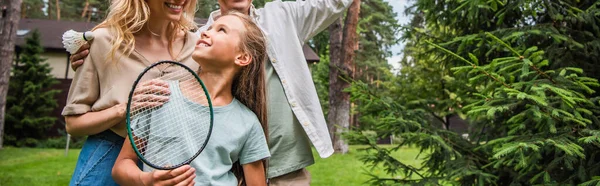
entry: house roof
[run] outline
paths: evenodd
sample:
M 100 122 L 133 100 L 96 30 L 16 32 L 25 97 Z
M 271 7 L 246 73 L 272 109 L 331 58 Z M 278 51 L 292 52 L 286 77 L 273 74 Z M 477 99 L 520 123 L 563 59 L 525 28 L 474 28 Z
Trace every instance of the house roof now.
M 62 34 L 68 30 L 72 29 L 78 31 L 83 31 L 90 30 L 97 24 L 92 22 L 85 22 L 63 21 L 52 20 L 38 19 L 21 19 L 19 23 L 19 27 L 17 33 L 17 38 L 16 43 L 17 47 L 25 46 L 25 38 L 29 33 L 35 29 L 39 30 L 41 35 L 42 44 L 46 50 L 51 51 L 62 51 L 66 52 L 63 47 L 62 40 Z M 307 62 L 319 62 L 319 57 L 309 46 L 303 45 L 303 51 L 306 58 Z M 201 25 L 206 23 L 207 19 L 201 18 L 196 18 L 195 21 Z
M 59 21 L 53 20 L 31 19 L 21 19 L 18 26 L 16 45 L 21 46 L 25 45 L 25 38 L 29 33 L 35 29 L 40 30 L 41 42 L 46 50 L 61 50 L 66 52 L 63 46 L 62 41 L 62 37 L 63 33 L 70 29 L 74 30 L 79 31 L 91 30 L 97 23 L 85 22 Z

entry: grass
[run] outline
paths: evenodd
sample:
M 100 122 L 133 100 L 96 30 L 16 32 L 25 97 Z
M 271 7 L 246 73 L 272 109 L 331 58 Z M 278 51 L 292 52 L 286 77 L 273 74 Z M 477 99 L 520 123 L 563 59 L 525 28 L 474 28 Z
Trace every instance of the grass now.
M 70 149 L 66 157 L 64 149 L 15 148 L 13 147 L 6 147 L 0 151 L 0 186 L 27 185 L 67 185 L 73 172 L 80 149 Z M 362 146 L 351 146 L 348 154 L 335 154 L 328 158 L 324 159 L 319 158 L 315 151 L 314 153 L 316 163 L 308 168 L 311 174 L 313 186 L 322 186 L 341 185 L 345 186 L 364 185 L 370 177 L 364 173 L 368 168 L 359 159 L 359 155 L 365 152 L 356 151 Z M 419 167 L 420 161 L 415 159 L 418 149 L 414 148 L 404 148 L 399 151 L 394 152 L 393 156 L 405 163 Z M 372 170 L 376 175 L 385 175 L 379 170 Z
M 25 185 L 68 185 L 69 181 L 74 169 L 79 152 L 79 148 L 75 150 L 71 149 L 66 157 L 64 149 L 48 149 L 26 148 L 19 148 L 5 147 L 0 152 L 0 186 Z
M 319 158 L 317 153 L 313 150 L 313 154 L 315 157 L 315 164 L 307 168 L 312 176 L 311 186 L 322 186 L 341 185 L 345 186 L 366 185 L 366 183 L 371 177 L 365 173 L 370 170 L 358 157 L 366 152 L 358 151 L 363 146 L 350 146 L 350 151 L 346 154 L 335 154 L 328 158 L 324 159 Z M 403 148 L 398 151 L 392 153 L 392 156 L 402 162 L 416 167 L 420 167 L 420 160 L 414 159 L 420 150 L 416 148 Z M 386 174 L 380 169 L 375 169 L 370 172 L 376 175 L 383 176 Z

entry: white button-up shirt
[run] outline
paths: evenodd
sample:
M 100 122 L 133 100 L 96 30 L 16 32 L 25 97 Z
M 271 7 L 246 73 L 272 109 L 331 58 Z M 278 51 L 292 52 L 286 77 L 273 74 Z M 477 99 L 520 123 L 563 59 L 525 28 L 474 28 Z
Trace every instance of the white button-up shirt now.
M 302 45 L 311 38 L 326 28 L 344 13 L 346 8 L 350 6 L 352 0 L 298 0 L 294 2 L 284 2 L 278 0 L 264 4 L 264 8 L 255 9 L 251 7 L 250 14 L 266 36 L 268 44 L 267 52 L 271 62 L 281 81 L 286 95 L 293 112 L 322 159 L 328 157 L 334 152 L 330 135 L 308 65 L 302 51 Z M 222 12 L 213 11 L 206 24 L 199 29 L 198 33 L 206 30 Z

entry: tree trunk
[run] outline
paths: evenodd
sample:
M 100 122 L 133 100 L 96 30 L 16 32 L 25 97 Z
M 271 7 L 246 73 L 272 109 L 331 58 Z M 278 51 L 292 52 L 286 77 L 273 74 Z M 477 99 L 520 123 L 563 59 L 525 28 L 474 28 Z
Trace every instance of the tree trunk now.
M 61 14 L 60 10 L 60 7 L 59 0 L 56 0 L 55 3 L 56 8 L 56 12 L 57 20 L 60 20 L 61 17 L 60 12 Z
M 360 0 L 354 0 L 348 11 L 343 30 L 341 24 L 341 19 L 335 22 L 329 27 L 330 35 L 330 72 L 329 77 L 330 81 L 329 92 L 329 100 L 330 104 L 329 108 L 328 121 L 332 138 L 333 145 L 335 152 L 344 153 L 348 152 L 348 145 L 340 136 L 341 132 L 348 129 L 350 124 L 350 94 L 342 91 L 351 85 L 348 80 L 352 78 L 352 70 L 355 53 L 355 49 L 357 42 L 357 34 L 356 32 L 360 7 Z
M 84 17 L 88 14 L 89 0 L 86 0 L 83 10 L 81 14 L 81 18 L 86 18 Z
M 26 18 L 26 12 L 27 8 L 26 8 L 24 3 L 22 3 L 21 7 L 21 11 L 20 15 L 22 15 L 20 17 L 22 18 Z M 3 3 L 2 5 L 4 5 Z
M 3 146 L 3 141 L 4 129 L 6 98 L 8 91 L 9 85 L 10 71 L 12 64 L 15 47 L 16 33 L 20 17 L 20 11 L 22 0 L 1 0 L 0 5 L 2 9 L 2 14 L 0 20 L 0 24 L 2 25 L 0 37 L 1 42 L 0 43 L 0 150 Z
M 344 143 L 340 136 L 338 127 L 340 127 L 349 121 L 349 105 L 343 103 L 349 101 L 348 99 L 341 90 L 344 88 L 344 82 L 339 77 L 344 72 L 340 72 L 344 67 L 342 52 L 342 19 L 340 18 L 333 23 L 333 24 L 329 26 L 330 39 L 330 61 L 329 84 L 329 101 L 328 124 L 330 135 L 331 136 L 335 152 L 344 153 L 348 150 L 344 151 Z

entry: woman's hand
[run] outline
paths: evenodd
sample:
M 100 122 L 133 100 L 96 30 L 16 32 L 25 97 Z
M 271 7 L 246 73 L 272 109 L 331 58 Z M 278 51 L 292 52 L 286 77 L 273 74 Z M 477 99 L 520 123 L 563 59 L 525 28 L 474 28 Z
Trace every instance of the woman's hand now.
M 150 172 L 143 172 L 140 174 L 140 178 L 144 186 L 164 186 L 168 185 L 183 186 L 189 186 L 194 185 L 194 178 L 196 177 L 195 173 L 195 169 L 188 165 L 185 165 L 178 168 L 171 170 L 157 170 Z
M 151 80 L 145 81 L 138 85 L 136 89 L 132 98 L 132 104 L 130 109 L 133 111 L 148 109 L 160 106 L 167 102 L 169 98 L 170 92 L 168 83 L 166 81 L 157 79 L 153 79 Z

